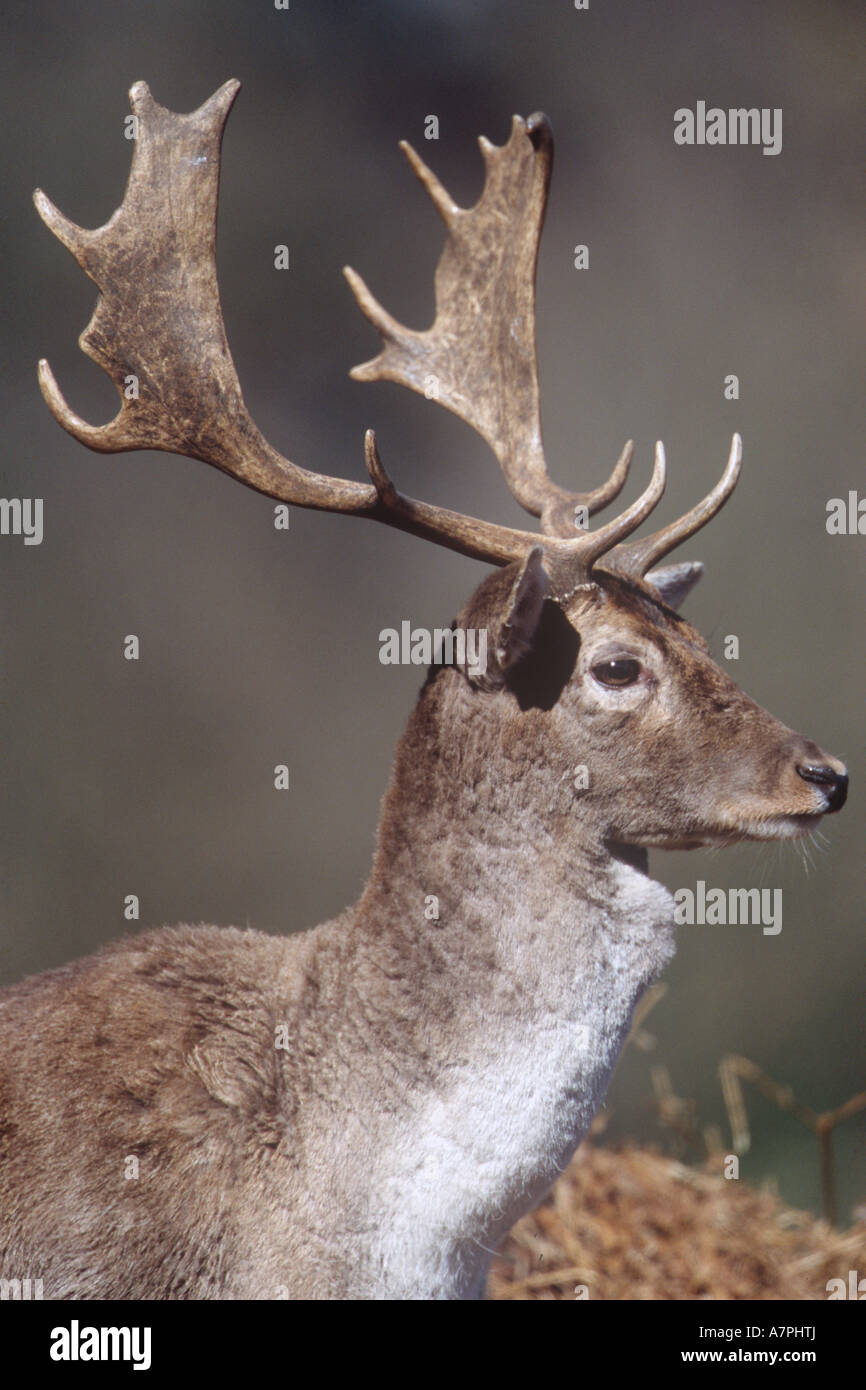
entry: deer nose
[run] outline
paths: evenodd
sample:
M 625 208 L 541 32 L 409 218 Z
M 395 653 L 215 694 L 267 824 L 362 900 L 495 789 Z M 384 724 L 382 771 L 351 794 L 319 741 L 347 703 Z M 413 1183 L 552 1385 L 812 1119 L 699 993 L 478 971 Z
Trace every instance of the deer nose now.
M 804 780 L 826 788 L 827 805 L 826 809 L 828 813 L 839 811 L 846 802 L 848 786 L 848 775 L 845 766 L 835 760 L 822 762 L 812 761 L 798 764 L 796 769 L 799 776 Z

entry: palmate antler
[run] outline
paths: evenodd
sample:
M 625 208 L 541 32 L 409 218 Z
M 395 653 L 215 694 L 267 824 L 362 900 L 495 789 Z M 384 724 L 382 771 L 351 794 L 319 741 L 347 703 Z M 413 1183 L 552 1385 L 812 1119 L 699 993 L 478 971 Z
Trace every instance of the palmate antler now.
M 553 155 L 552 134 L 545 116 L 515 117 L 510 138 L 503 148 L 480 142 L 488 173 L 480 202 L 470 210 L 459 209 L 408 144 L 403 148 L 445 222 L 448 237 L 436 273 L 436 319 L 429 332 L 414 332 L 399 325 L 379 306 L 355 272 L 345 271 L 362 309 L 386 342 L 378 358 L 352 371 L 357 380 L 391 379 L 433 396 L 475 428 L 492 447 L 515 499 L 541 522 L 541 535 L 472 518 L 402 496 L 384 471 L 372 430 L 365 437 L 368 484 L 312 473 L 281 456 L 265 441 L 246 409 L 223 327 L 214 256 L 220 149 L 224 125 L 240 83 L 231 80 L 189 116 L 159 107 L 142 81 L 129 93 L 139 132 L 123 205 L 102 228 L 87 232 L 65 218 L 38 189 L 34 197 L 40 215 L 98 286 L 101 297 L 79 344 L 109 374 L 121 393 L 121 411 L 107 426 L 90 426 L 69 408 L 45 359 L 38 364 L 41 389 L 57 421 L 82 443 L 103 453 L 155 448 L 204 460 L 269 496 L 300 506 L 347 513 L 384 522 L 478 559 L 501 565 L 525 558 L 540 544 L 554 593 L 563 595 L 589 579 L 595 564 L 636 578 L 710 519 L 729 496 L 740 470 L 740 442 L 735 435 L 725 475 L 706 499 L 680 520 L 640 542 L 625 541 L 657 504 L 665 487 L 664 451 L 658 443 L 652 477 L 646 491 L 620 515 L 594 531 L 575 530 L 575 507 L 594 512 L 617 496 L 626 478 L 633 448 L 629 442 L 606 484 L 590 493 L 569 493 L 550 480 L 543 455 L 535 341 L 534 280 Z

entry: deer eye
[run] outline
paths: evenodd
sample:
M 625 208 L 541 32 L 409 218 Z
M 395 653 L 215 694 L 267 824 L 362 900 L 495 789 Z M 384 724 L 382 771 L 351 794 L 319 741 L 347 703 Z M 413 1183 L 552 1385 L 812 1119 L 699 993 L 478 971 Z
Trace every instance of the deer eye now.
M 602 684 L 611 687 L 624 687 L 632 684 L 638 679 L 641 669 L 640 663 L 636 659 L 628 657 L 616 657 L 599 662 L 591 668 L 593 676 Z

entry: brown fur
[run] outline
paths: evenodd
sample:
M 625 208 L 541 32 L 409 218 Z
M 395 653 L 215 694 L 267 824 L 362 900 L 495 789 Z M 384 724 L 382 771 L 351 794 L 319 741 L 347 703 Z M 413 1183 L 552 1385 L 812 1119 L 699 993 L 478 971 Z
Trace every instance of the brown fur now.
M 453 1279 L 399 1268 L 383 1233 L 391 1173 L 376 1166 L 390 1153 L 399 1174 L 408 1135 L 439 1144 L 441 1128 L 424 1118 L 450 1102 L 452 1084 L 482 1080 L 525 1030 L 547 1026 L 572 1006 L 576 980 L 585 983 L 589 1010 L 599 990 L 624 994 L 620 1013 L 599 1015 L 595 1060 L 585 1080 L 578 1060 L 563 1084 L 576 1105 L 574 1130 L 554 1131 L 568 1156 L 599 1102 L 635 997 L 666 960 L 665 950 L 610 913 L 626 849 L 657 843 L 689 844 L 707 837 L 746 838 L 769 816 L 818 818 L 825 793 L 796 774 L 797 762 L 828 757 L 750 701 L 712 661 L 700 636 L 641 585 L 607 577 L 575 595 L 565 613 L 572 637 L 542 603 L 527 619 L 529 654 L 477 681 L 452 667 L 428 679 L 400 744 L 383 808 L 373 872 L 357 905 L 336 920 L 289 939 L 209 926 L 163 928 L 118 942 L 91 957 L 0 991 L 0 1277 L 42 1277 L 49 1298 L 164 1298 L 441 1296 L 480 1293 L 477 1247 L 496 1240 L 553 1179 L 558 1158 L 542 1135 L 531 1175 L 518 1164 L 504 1178 L 495 1218 L 471 1198 L 475 1160 L 467 1155 L 468 1214 L 414 1235 L 446 1250 Z M 585 663 L 608 629 L 652 663 L 655 685 L 620 702 L 599 691 Z M 460 618 L 465 626 L 488 627 L 492 652 L 509 617 L 515 567 L 486 579 Z M 566 776 L 575 763 L 590 764 L 591 787 L 577 795 Z M 439 899 L 438 919 L 425 919 L 423 906 L 432 893 Z M 631 975 L 609 964 L 623 950 Z M 138 1158 L 139 1177 L 127 1177 L 128 1157 Z

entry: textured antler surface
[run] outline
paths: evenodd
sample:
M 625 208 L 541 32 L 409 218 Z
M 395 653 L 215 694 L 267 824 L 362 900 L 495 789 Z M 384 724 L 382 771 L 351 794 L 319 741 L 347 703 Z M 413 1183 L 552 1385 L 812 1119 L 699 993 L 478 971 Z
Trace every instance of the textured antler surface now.
M 223 330 L 213 255 L 219 171 L 219 149 L 224 123 L 240 84 L 228 81 L 198 112 L 182 117 L 156 105 L 145 83 L 136 83 L 129 96 L 140 127 L 124 202 L 104 227 L 88 232 L 67 220 L 39 190 L 34 197 L 44 221 L 73 254 L 101 292 L 92 320 L 79 339 L 82 349 L 111 375 L 121 394 L 121 413 L 107 426 L 91 427 L 70 412 L 46 363 L 40 370 L 51 408 L 62 425 L 91 448 L 107 451 L 150 447 L 194 451 L 227 401 L 233 415 L 243 401 Z M 139 380 L 138 396 L 124 391 L 130 376 Z M 190 352 L 190 329 L 194 323 L 196 352 Z
M 714 489 L 705 498 L 682 517 L 651 535 L 619 545 L 606 557 L 605 567 L 633 577 L 641 577 L 662 558 L 705 525 L 721 508 L 730 496 L 740 475 L 742 460 L 742 442 L 739 434 L 734 434 L 727 464 L 722 476 Z
M 103 227 L 89 232 L 68 221 L 38 189 L 34 201 L 44 220 L 97 284 L 101 297 L 80 346 L 110 374 L 121 395 L 120 413 L 105 426 L 91 426 L 69 409 L 45 360 L 38 367 L 43 394 L 58 421 L 81 442 L 101 452 L 154 448 L 202 459 L 267 495 L 304 507 L 345 512 L 388 524 L 496 565 L 526 559 L 540 540 L 554 596 L 563 597 L 589 577 L 593 566 L 608 553 L 605 568 L 636 576 L 709 519 L 730 493 L 740 466 L 737 437 L 724 478 L 705 502 L 649 540 L 628 546 L 623 543 L 655 506 L 665 486 L 664 453 L 658 444 L 652 478 L 644 493 L 616 518 L 594 531 L 574 530 L 574 506 L 595 510 L 616 495 L 625 480 L 632 449 L 628 444 L 609 481 L 591 494 L 567 493 L 548 478 L 542 450 L 535 351 L 534 274 L 552 161 L 552 138 L 546 117 L 515 118 L 509 143 L 498 149 L 481 140 L 488 175 L 480 203 L 468 212 L 458 208 L 412 150 L 406 152 L 446 223 L 447 239 L 436 277 L 437 317 L 429 333 L 411 333 L 388 316 L 353 272 L 347 272 L 363 309 L 386 338 L 381 356 L 353 373 L 365 380 L 386 377 L 437 396 L 490 440 L 517 500 L 542 519 L 544 538 L 419 502 L 399 494 L 383 468 L 372 431 L 367 432 L 364 457 L 371 482 L 363 483 L 309 472 L 280 455 L 264 440 L 246 409 L 223 327 L 215 265 L 215 234 L 222 132 L 240 83 L 229 81 L 197 111 L 182 116 L 159 106 L 141 81 L 129 93 L 139 129 L 124 204 Z
M 215 267 L 215 242 L 221 141 L 225 122 L 240 85 L 231 79 L 195 112 L 182 116 L 157 105 L 144 81 L 134 84 L 129 96 L 139 129 L 123 204 L 103 227 L 88 232 L 66 219 L 39 189 L 33 198 L 44 221 L 70 251 L 101 292 L 92 320 L 79 340 L 83 350 L 108 372 L 121 394 L 121 411 L 107 426 L 89 426 L 69 408 L 46 361 L 40 362 L 40 383 L 48 404 L 60 424 L 89 448 L 105 452 L 154 448 L 196 457 L 221 468 L 253 487 L 302 505 L 362 508 L 376 503 L 372 487 L 308 473 L 276 455 L 248 415 L 225 335 Z
M 391 380 L 435 399 L 476 429 L 494 451 L 514 496 L 527 511 L 540 518 L 546 534 L 574 537 L 576 505 L 593 513 L 619 494 L 627 475 L 633 447 L 629 442 L 608 482 L 591 493 L 570 493 L 555 484 L 548 475 L 543 451 L 535 331 L 535 275 L 553 160 L 553 135 L 546 115 L 537 112 L 526 120 L 514 115 L 509 142 L 498 148 L 482 137 L 479 142 L 486 169 L 485 189 L 472 209 L 460 209 L 408 142 L 400 142 L 406 157 L 429 194 L 446 227 L 446 240 L 435 275 L 436 314 L 432 328 L 422 333 L 405 328 L 383 309 L 354 270 L 344 270 L 363 312 L 382 335 L 385 343 L 378 357 L 353 369 L 352 376 L 361 381 Z

